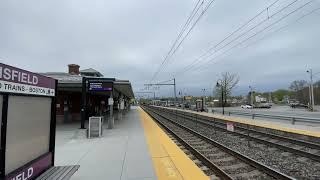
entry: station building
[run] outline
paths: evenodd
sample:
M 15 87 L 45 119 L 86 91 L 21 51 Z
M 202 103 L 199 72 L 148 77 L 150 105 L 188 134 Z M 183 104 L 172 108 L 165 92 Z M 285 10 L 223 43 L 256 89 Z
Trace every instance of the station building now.
M 58 80 L 58 88 L 56 105 L 57 113 L 57 117 L 56 118 L 58 123 L 68 123 L 78 121 L 84 122 L 89 116 L 104 115 L 108 114 L 111 108 L 116 111 L 120 108 L 121 102 L 124 109 L 128 109 L 130 105 L 130 102 L 134 97 L 130 81 L 126 80 L 121 80 L 114 78 L 106 78 L 98 71 L 92 68 L 80 70 L 80 66 L 76 64 L 68 64 L 68 72 L 53 72 L 39 73 L 41 74 Z M 110 106 L 110 97 L 113 102 L 112 106 Z

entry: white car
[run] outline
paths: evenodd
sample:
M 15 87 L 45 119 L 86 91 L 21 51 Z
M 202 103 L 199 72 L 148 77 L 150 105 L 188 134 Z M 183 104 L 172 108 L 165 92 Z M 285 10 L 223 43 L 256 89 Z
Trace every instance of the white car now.
M 252 105 L 248 104 L 244 105 L 241 105 L 241 108 L 246 109 L 252 109 L 254 107 Z

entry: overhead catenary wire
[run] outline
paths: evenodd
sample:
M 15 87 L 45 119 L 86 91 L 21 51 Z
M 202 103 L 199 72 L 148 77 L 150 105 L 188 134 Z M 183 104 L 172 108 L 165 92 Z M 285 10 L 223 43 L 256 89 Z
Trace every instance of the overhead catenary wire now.
M 268 29 L 276 24 L 280 22 L 289 16 L 293 14 L 299 10 L 303 8 L 315 0 L 311 0 L 295 9 L 278 20 L 266 27 L 249 37 L 238 43 L 222 53 L 215 57 L 207 61 L 203 64 L 202 65 L 195 68 L 194 70 L 196 70 L 200 68 L 205 65 L 206 65 L 210 62 L 225 54 L 235 48 L 247 41 L 251 39 L 264 31 Z M 319 10 L 318 8 L 312 11 L 314 11 L 314 12 L 310 11 L 312 12 L 311 14 L 318 10 Z M 305 17 L 305 15 L 302 16 Z
M 210 2 L 201 13 L 200 15 L 192 26 L 184 37 L 180 42 L 173 52 L 172 54 L 174 54 L 178 49 L 182 43 L 186 38 L 195 26 L 199 21 L 201 18 L 209 8 L 210 6 L 215 0 L 211 0 Z
M 320 10 L 320 6 L 319 8 L 316 8 L 309 12 L 301 16 L 297 19 L 292 22 L 281 27 L 267 34 L 255 41 L 251 43 L 244 47 L 245 48 L 247 48 L 263 40 L 269 36 L 278 32 L 282 30 L 295 23 L 299 22 L 299 21 L 307 16 L 308 16 Z
M 187 66 L 183 68 L 185 69 L 188 68 L 194 64 L 199 61 L 204 57 L 207 55 L 214 49 L 224 42 L 236 33 L 243 29 L 245 27 L 254 20 L 261 15 L 266 11 L 273 6 L 278 2 L 281 0 L 277 0 L 275 1 L 261 11 L 246 22 L 235 30 L 235 31 L 232 32 L 227 36 L 223 39 L 217 43 L 212 47 L 211 47 L 207 50 L 201 55 L 197 58 L 191 63 Z M 270 19 L 269 15 L 268 16 Z M 210 55 L 212 55 L 211 53 Z
M 201 6 L 198 6 L 201 1 L 201 5 L 202 5 L 204 1 L 202 0 L 202 3 L 201 0 L 198 0 L 195 6 L 187 20 L 179 34 L 172 46 L 170 50 L 167 55 L 168 56 L 172 51 L 178 41 L 185 31 L 186 29 L 192 21 L 192 20 L 199 10 Z
M 228 43 L 221 47 L 216 50 L 215 50 L 214 54 L 218 53 L 219 52 L 229 45 L 245 35 L 250 32 L 254 29 L 276 16 L 278 14 L 286 9 L 291 6 L 299 0 L 295 0 L 293 1 L 270 16 L 269 15 L 269 19 L 267 18 L 260 22 L 256 25 L 251 28 L 243 33 L 237 36 L 230 41 Z M 195 68 L 195 65 L 200 63 L 200 61 L 202 61 L 209 58 L 209 57 L 213 55 L 212 53 L 211 55 L 203 59 L 198 60 L 197 62 L 192 64 L 192 66 L 189 65 L 187 68 L 183 68 L 183 70 L 176 73 L 174 76 L 178 76 L 176 75 L 183 73 L 192 69 Z M 314 0 L 309 1 L 310 2 Z M 308 4 L 307 2 L 306 4 Z M 225 54 L 224 52 L 223 54 Z M 210 59 L 209 61 L 211 61 Z
M 182 36 L 189 25 L 190 24 L 202 5 L 203 5 L 204 1 L 205 0 L 198 0 L 193 9 L 184 25 L 178 35 L 170 49 L 166 55 L 164 59 L 157 70 L 156 71 L 153 75 L 151 81 L 155 80 L 154 79 L 160 71 L 164 64 L 166 62 L 172 51 L 181 37 Z
M 169 50 L 169 52 L 164 60 L 161 64 L 157 71 L 156 72 L 152 77 L 151 81 L 153 81 L 156 77 L 166 65 L 165 63 L 167 62 L 169 58 L 175 54 L 181 45 L 188 36 L 193 29 L 199 21 L 201 18 L 209 8 L 211 5 L 215 0 L 211 0 L 205 7 L 203 11 L 202 11 L 198 17 L 189 29 L 188 31 L 183 37 L 180 41 L 180 42 L 177 46 L 173 46 L 171 47 L 175 47 L 171 54 Z M 203 0 L 202 2 L 204 2 Z M 200 5 L 199 7 L 201 7 Z
M 251 28 L 243 33 L 237 36 L 230 41 L 228 43 L 214 51 L 212 55 L 211 53 L 210 55 L 203 59 L 201 59 L 196 63 L 195 62 L 192 66 L 200 62 L 202 60 L 204 60 L 208 58 L 214 54 L 215 53 L 216 53 L 223 49 L 229 45 L 245 35 L 250 32 L 254 29 L 260 26 L 271 19 L 271 18 L 275 17 L 275 16 L 289 7 L 298 1 L 299 0 L 295 0 L 293 1 L 273 14 L 267 18 L 260 22 L 256 25 Z M 212 48 L 211 51 L 213 50 Z
M 211 0 L 210 2 L 205 8 L 195 22 L 191 27 L 187 33 L 182 39 L 178 45 L 174 50 L 171 56 L 173 56 L 179 48 L 183 42 L 187 37 L 192 30 L 199 21 L 204 14 L 208 9 L 210 6 L 215 0 Z M 169 65 L 170 62 L 166 65 L 164 65 L 165 68 L 168 64 Z
M 155 84 L 160 84 L 169 82 L 174 80 L 175 79 L 169 79 L 171 80 L 162 81 Z

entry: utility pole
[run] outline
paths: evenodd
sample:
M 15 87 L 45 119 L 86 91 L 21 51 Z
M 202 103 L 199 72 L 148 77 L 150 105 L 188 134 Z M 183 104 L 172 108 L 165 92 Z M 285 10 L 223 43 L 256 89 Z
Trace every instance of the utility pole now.
M 271 92 L 269 92 L 269 103 L 272 103 L 272 99 Z
M 311 101 L 310 102 L 311 107 L 311 111 L 314 111 L 314 97 L 313 82 L 313 74 L 312 69 L 308 70 L 307 69 L 307 73 L 310 73 L 310 87 L 311 91 L 310 89 L 310 95 L 309 93 Z
M 225 114 L 224 109 L 225 102 L 224 101 L 224 97 L 223 86 L 221 86 L 221 94 L 222 102 L 223 116 Z
M 205 104 L 206 103 L 205 98 L 206 98 L 205 93 L 206 89 L 205 88 L 201 90 L 203 91 L 202 105 L 203 110 L 204 110 Z
M 177 100 L 176 89 L 176 85 L 175 78 L 168 81 L 165 81 L 165 84 L 164 82 L 160 83 L 155 83 L 143 84 L 148 87 L 151 86 L 174 86 L 174 97 L 176 102 Z M 173 83 L 166 83 L 170 81 L 173 81 Z
M 221 98 L 222 112 L 223 116 L 224 114 L 224 104 L 225 106 L 224 97 L 224 92 L 222 82 L 220 79 L 221 83 L 219 83 L 219 79 L 216 84 L 216 87 L 220 88 L 221 86 Z
M 174 90 L 175 102 L 177 102 L 176 89 L 176 85 L 175 78 L 173 79 L 174 83 Z
M 155 91 L 151 92 L 153 91 L 142 91 L 138 92 L 134 92 L 134 93 L 145 94 L 153 94 L 153 98 L 155 101 L 156 97 L 155 99 L 156 95 L 155 97 Z
M 252 106 L 253 104 L 254 101 L 253 100 L 253 88 L 250 86 L 249 85 L 250 91 L 250 102 Z

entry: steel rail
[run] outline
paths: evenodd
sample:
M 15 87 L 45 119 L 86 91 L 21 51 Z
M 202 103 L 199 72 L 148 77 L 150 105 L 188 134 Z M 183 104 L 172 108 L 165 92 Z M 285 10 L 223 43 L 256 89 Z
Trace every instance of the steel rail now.
M 248 136 L 248 134 L 246 134 L 234 131 L 234 132 L 228 130 L 220 126 L 224 125 L 226 125 L 220 122 L 210 122 L 209 120 L 199 117 L 198 118 L 196 122 L 199 122 L 205 125 L 211 126 L 211 127 L 220 129 L 221 130 L 234 134 L 257 141 L 261 143 L 271 145 L 269 146 L 274 146 L 278 148 L 298 155 L 310 158 L 311 159 L 320 162 L 320 155 L 315 154 L 289 147 L 262 139 L 258 138 L 259 137 Z M 249 129 L 242 127 L 238 127 L 238 126 L 235 128 L 241 129 L 245 131 L 247 131 L 258 134 L 275 139 L 280 140 L 294 144 L 306 147 L 316 149 L 320 151 L 320 145 L 313 143 L 294 139 L 268 133 L 261 132 L 254 130 Z M 183 118 L 187 118 L 189 120 L 194 121 L 191 116 L 187 117 L 179 115 L 179 116 Z M 217 124 L 221 124 L 219 125 L 217 127 Z M 207 122 L 202 122 L 205 121 Z
M 217 165 L 212 162 L 207 158 L 203 155 L 197 150 L 191 146 L 191 145 L 181 138 L 175 133 L 167 126 L 155 117 L 155 116 L 151 110 L 147 110 L 147 109 L 143 107 L 144 110 L 159 124 L 167 131 L 171 134 L 185 147 L 190 151 L 191 151 L 193 155 L 197 157 L 200 161 L 214 172 L 218 176 L 224 179 L 228 180 L 232 180 L 234 179 L 230 176 L 224 171 L 217 166 L 219 165 Z
M 210 143 L 228 153 L 248 164 L 267 174 L 275 178 L 280 179 L 285 179 L 292 180 L 296 178 L 291 177 L 276 170 L 257 161 L 249 157 L 231 149 L 213 140 L 212 139 L 197 132 L 170 119 L 160 114 L 156 113 L 159 116 L 163 118 L 181 128 L 184 129 L 189 132 L 196 135 L 197 136 Z

